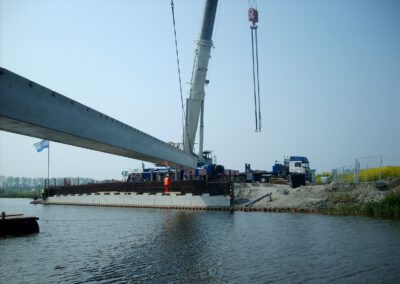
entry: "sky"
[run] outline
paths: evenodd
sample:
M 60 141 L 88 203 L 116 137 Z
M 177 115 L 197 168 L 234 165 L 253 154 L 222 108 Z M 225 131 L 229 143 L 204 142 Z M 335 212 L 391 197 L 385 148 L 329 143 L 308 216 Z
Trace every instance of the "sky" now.
M 382 154 L 384 165 L 400 165 L 400 2 L 396 0 L 282 0 L 256 1 L 259 14 L 258 32 L 262 129 L 258 134 L 255 130 L 250 31 L 247 15 L 249 0 L 219 0 L 213 36 L 214 43 L 207 77 L 211 83 L 206 87 L 204 148 L 214 151 L 218 163 L 228 168 L 244 171 L 244 163 L 250 163 L 253 169 L 270 170 L 275 161 L 290 155 L 303 155 L 309 158 L 311 167 L 319 172 L 354 163 L 354 158 Z M 0 0 L 0 66 L 165 141 L 182 142 L 182 113 L 177 71 L 170 0 L 136 1 L 126 0 L 67 0 Z M 50 146 L 50 177 L 85 177 L 97 179 L 121 179 L 121 171 L 141 167 L 141 161 L 52 142 Z M 0 131 L 0 175 L 10 176 L 47 177 L 47 150 L 37 154 L 33 145 L 41 139 Z M 184 97 L 187 98 L 196 42 L 199 34 L 204 2 L 199 0 L 174 0 Z

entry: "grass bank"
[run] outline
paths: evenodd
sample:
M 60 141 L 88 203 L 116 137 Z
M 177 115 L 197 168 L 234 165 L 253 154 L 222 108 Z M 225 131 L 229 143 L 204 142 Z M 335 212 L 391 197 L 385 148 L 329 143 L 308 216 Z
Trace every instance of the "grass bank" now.
M 320 212 L 325 214 L 338 215 L 344 215 L 367 216 L 374 217 L 391 218 L 395 218 L 400 219 L 400 194 L 390 193 L 381 201 L 368 203 L 364 205 L 353 204 L 343 205 L 335 208 L 331 208 L 321 209 Z
M 400 195 L 398 194 L 394 194 L 392 193 L 387 196 L 380 202 L 378 202 L 370 203 L 365 206 L 366 214 L 369 216 L 379 217 L 400 218 Z

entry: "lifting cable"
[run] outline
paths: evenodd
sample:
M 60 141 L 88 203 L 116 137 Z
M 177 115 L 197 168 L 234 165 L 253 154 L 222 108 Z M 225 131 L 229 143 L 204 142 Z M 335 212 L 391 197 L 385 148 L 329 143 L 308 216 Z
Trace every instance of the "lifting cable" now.
M 179 54 L 178 50 L 178 46 L 176 30 L 175 14 L 174 9 L 174 4 L 173 0 L 171 0 L 171 7 L 173 26 L 174 32 L 175 46 L 176 50 L 177 66 L 179 81 L 179 85 L 181 101 L 182 115 L 182 128 L 183 130 L 186 124 L 185 121 L 185 115 L 183 98 L 182 87 L 181 75 L 180 68 Z
M 255 104 L 255 126 L 256 124 L 255 131 L 257 132 L 261 132 L 261 117 L 260 94 L 259 73 L 258 46 L 257 29 L 258 15 L 258 11 L 255 7 L 250 7 L 248 11 L 248 18 L 251 23 L 250 29 L 251 33 L 252 54 L 253 82 L 254 106 Z

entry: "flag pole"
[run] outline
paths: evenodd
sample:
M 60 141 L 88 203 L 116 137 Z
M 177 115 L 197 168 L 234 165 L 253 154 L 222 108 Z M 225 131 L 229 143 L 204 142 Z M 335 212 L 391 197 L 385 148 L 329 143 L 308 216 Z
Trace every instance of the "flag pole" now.
M 50 159 L 50 140 L 48 143 L 48 189 L 50 186 L 49 171 Z

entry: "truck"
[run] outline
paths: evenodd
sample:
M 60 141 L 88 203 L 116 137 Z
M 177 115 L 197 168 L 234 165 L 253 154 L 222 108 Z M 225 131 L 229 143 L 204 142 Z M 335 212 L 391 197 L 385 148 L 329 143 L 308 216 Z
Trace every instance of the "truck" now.
M 284 158 L 284 163 L 276 161 L 274 166 L 272 168 L 272 176 L 282 177 L 288 180 L 289 184 L 293 189 L 302 185 L 306 185 L 306 181 L 313 182 L 314 180 L 314 171 L 310 169 L 309 162 L 308 158 L 303 156 L 292 156 Z
M 269 182 L 271 179 L 275 179 L 275 183 L 278 180 L 284 183 L 289 183 L 292 188 L 298 187 L 302 185 L 306 185 L 306 182 L 314 182 L 315 178 L 315 170 L 311 170 L 309 165 L 309 161 L 307 157 L 301 156 L 291 156 L 289 157 L 284 157 L 284 162 L 275 161 L 275 163 L 272 168 L 272 171 L 254 170 L 250 169 L 250 164 L 245 164 L 245 172 L 243 176 L 242 174 L 242 179 L 244 179 L 248 182 L 253 181 L 265 182 Z

